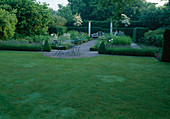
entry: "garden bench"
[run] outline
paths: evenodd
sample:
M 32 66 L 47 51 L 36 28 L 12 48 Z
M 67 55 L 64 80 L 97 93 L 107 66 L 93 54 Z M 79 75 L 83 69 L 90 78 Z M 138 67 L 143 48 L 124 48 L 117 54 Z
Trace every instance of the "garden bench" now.
M 96 33 L 92 34 L 92 38 L 97 38 L 104 35 L 104 32 L 100 31 L 99 31 Z

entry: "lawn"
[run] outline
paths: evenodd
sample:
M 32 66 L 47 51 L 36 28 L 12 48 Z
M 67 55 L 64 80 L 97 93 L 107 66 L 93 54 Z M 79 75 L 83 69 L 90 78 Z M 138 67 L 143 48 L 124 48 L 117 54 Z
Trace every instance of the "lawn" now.
M 151 57 L 141 57 L 119 56 L 103 56 L 105 55 L 90 58 L 72 59 L 56 59 L 43 56 L 42 53 L 28 52 L 20 52 L 0 51 L 0 119 L 166 119 L 170 118 L 170 63 L 166 63 L 160 62 Z

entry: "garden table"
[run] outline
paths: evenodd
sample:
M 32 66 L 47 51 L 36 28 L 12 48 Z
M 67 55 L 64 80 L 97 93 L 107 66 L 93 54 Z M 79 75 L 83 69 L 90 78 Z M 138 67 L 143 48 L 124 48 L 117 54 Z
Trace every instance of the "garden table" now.
M 56 46 L 57 50 L 55 54 L 60 55 L 65 53 L 61 50 L 64 50 L 66 48 L 62 46 Z

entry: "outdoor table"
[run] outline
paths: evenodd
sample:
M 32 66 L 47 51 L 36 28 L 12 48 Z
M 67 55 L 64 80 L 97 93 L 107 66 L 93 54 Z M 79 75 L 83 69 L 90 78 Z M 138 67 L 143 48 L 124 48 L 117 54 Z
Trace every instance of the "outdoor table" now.
M 55 54 L 60 55 L 60 54 L 64 54 L 65 53 L 61 50 L 64 50 L 66 48 L 62 46 L 56 46 L 57 51 L 56 52 Z

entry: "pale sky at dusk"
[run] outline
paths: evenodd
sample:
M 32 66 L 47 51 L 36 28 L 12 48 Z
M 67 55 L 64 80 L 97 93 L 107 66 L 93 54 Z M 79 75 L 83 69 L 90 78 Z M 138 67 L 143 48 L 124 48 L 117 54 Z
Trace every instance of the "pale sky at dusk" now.
M 49 7 L 54 8 L 52 9 L 57 10 L 58 8 L 57 4 L 61 4 L 65 5 L 69 3 L 68 2 L 67 0 L 38 0 L 36 1 L 45 2 L 49 4 Z M 169 1 L 167 0 L 162 0 L 164 1 L 158 0 L 147 0 L 145 1 L 156 3 L 158 3 L 158 6 L 162 5 L 167 2 Z

